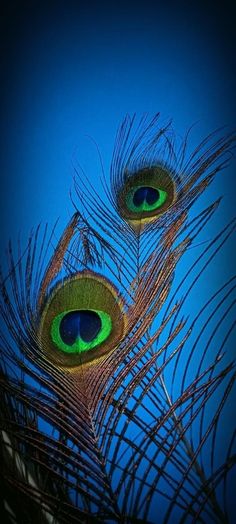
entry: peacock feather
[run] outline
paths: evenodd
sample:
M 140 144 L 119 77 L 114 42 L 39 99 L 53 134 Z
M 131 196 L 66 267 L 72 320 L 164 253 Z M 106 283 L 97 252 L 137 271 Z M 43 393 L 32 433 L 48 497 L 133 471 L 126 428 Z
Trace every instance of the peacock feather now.
M 234 435 L 229 435 L 225 414 L 230 404 L 234 380 L 234 367 L 231 343 L 234 322 L 232 318 L 235 280 L 231 278 L 204 301 L 194 293 L 208 268 L 212 266 L 235 229 L 235 219 L 203 243 L 201 235 L 215 215 L 221 199 L 212 202 L 197 213 L 195 203 L 226 165 L 231 157 L 235 142 L 234 134 L 223 136 L 221 131 L 208 136 L 194 151 L 189 152 L 188 133 L 181 143 L 175 139 L 171 123 L 161 127 L 158 114 L 151 119 L 146 115 L 140 120 L 127 116 L 118 130 L 108 179 L 102 167 L 99 193 L 81 168 L 75 169 L 73 203 L 76 212 L 56 242 L 56 224 L 51 232 L 41 227 L 31 234 L 26 250 L 19 244 L 15 252 L 9 243 L 8 254 L 9 269 L 6 276 L 1 275 L 1 432 L 2 506 L 6 522 L 13 523 L 159 523 L 216 523 L 231 522 L 230 500 L 232 495 L 234 455 Z

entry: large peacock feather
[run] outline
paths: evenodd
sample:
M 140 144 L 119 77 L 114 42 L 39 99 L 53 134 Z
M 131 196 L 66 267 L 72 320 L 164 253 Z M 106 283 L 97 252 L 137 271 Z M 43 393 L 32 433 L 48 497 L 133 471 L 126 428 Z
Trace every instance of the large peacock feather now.
M 126 117 L 118 131 L 108 181 L 103 171 L 99 194 L 82 170 L 76 170 L 73 200 L 76 210 L 59 240 L 55 244 L 55 231 L 39 228 L 30 236 L 26 251 L 19 246 L 14 254 L 11 244 L 8 249 L 9 269 L 7 276 L 1 276 L 1 413 L 2 507 L 7 522 L 26 524 L 31 523 L 149 522 L 156 523 L 221 523 L 230 521 L 230 501 L 232 493 L 234 454 L 234 435 L 229 435 L 224 406 L 230 402 L 234 378 L 234 367 L 231 349 L 233 295 L 235 282 L 233 277 L 204 302 L 194 294 L 199 282 L 235 229 L 235 220 L 220 229 L 215 237 L 202 244 L 202 231 L 212 219 L 221 199 L 211 203 L 196 214 L 195 202 L 228 163 L 236 137 L 212 133 L 192 153 L 188 153 L 188 133 L 181 144 L 175 142 L 171 124 L 159 128 L 159 114 L 152 119 L 145 116 L 136 124 L 135 118 Z

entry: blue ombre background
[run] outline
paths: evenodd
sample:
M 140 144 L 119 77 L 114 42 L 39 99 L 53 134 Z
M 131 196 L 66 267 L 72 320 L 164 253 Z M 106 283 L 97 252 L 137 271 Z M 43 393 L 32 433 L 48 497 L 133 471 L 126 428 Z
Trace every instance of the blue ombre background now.
M 40 222 L 52 226 L 59 216 L 58 236 L 71 216 L 73 209 L 69 194 L 73 184 L 73 166 L 79 162 L 93 183 L 99 187 L 100 164 L 96 149 L 88 134 L 98 145 L 108 177 L 116 130 L 126 113 L 137 113 L 139 117 L 145 112 L 152 114 L 160 111 L 164 122 L 172 118 L 175 132 L 180 138 L 192 124 L 196 122 L 190 143 L 195 147 L 209 133 L 225 124 L 230 132 L 235 125 L 235 94 L 236 90 L 235 59 L 235 21 L 230 3 L 186 2 L 65 2 L 21 2 L 7 1 L 2 19 L 1 114 L 0 132 L 1 142 L 0 162 L 1 184 L 1 263 L 6 270 L 5 246 L 10 238 L 16 243 L 20 231 L 24 246 L 32 228 Z M 229 167 L 219 174 L 208 192 L 195 207 L 196 211 L 220 196 L 224 196 L 220 209 L 208 228 L 205 239 L 213 238 L 219 228 L 228 222 L 235 212 L 235 159 Z M 211 270 L 196 291 L 198 296 L 209 296 L 210 288 L 215 289 L 231 275 L 235 266 L 232 240 L 227 243 L 223 256 L 211 266 Z M 229 426 L 235 415 L 233 406 L 224 419 Z M 233 497 L 230 509 L 233 515 Z M 194 259 L 194 248 L 190 254 Z
M 216 128 L 225 125 L 232 127 L 235 123 L 235 61 L 234 18 L 227 3 L 220 7 L 214 3 L 201 5 L 197 2 L 142 2 L 137 4 L 121 2 L 22 2 L 8 1 L 3 18 L 1 100 L 2 105 L 1 124 L 1 244 L 5 246 L 9 236 L 14 238 L 20 230 L 26 238 L 30 228 L 42 221 L 52 223 L 59 216 L 63 225 L 71 214 L 69 191 L 72 186 L 73 164 L 79 161 L 87 173 L 95 182 L 100 172 L 96 150 L 86 135 L 91 135 L 99 146 L 105 167 L 108 171 L 117 127 L 126 113 L 160 112 L 165 121 L 172 117 L 175 131 L 181 137 L 193 123 L 198 122 L 193 133 L 193 145 L 197 145 L 201 138 Z M 231 214 L 235 197 L 229 184 L 234 182 L 234 171 L 218 178 L 217 196 L 224 193 L 227 200 L 226 212 Z

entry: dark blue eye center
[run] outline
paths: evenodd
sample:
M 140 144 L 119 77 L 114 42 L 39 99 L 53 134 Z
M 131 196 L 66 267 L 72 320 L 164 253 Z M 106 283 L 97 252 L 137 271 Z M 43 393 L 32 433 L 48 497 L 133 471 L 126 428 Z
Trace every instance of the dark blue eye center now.
M 79 337 L 85 342 L 92 342 L 96 338 L 99 333 L 101 329 L 102 323 L 100 317 L 96 312 L 88 310 L 78 310 L 69 312 L 62 318 L 59 329 L 60 335 L 63 342 L 68 345 L 73 345 Z
M 133 196 L 133 204 L 137 207 L 141 206 L 142 205 L 146 202 L 148 205 L 152 205 L 156 203 L 158 200 L 160 196 L 158 189 L 146 186 L 145 186 L 138 188 L 135 192 Z

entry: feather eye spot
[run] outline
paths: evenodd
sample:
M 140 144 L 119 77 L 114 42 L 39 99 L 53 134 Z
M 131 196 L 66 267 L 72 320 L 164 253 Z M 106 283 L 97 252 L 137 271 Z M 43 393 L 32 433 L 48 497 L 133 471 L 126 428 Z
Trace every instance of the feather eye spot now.
M 78 353 L 92 349 L 106 340 L 110 334 L 112 329 L 112 322 L 109 314 L 103 311 L 89 310 L 82 309 L 63 312 L 55 317 L 52 322 L 51 333 L 52 340 L 57 346 L 61 350 L 68 353 Z
M 167 196 L 167 192 L 161 189 L 150 186 L 138 186 L 130 191 L 127 197 L 127 207 L 132 211 L 141 213 L 146 212 L 153 211 L 159 208 L 163 205 L 166 200 Z
M 170 208 L 176 198 L 176 191 L 174 177 L 167 169 L 161 166 L 144 168 L 133 174 L 127 174 L 126 179 L 118 194 L 118 208 L 121 216 L 131 224 L 135 226 L 136 222 L 141 220 L 145 223 L 156 219 Z
M 55 287 L 43 309 L 39 327 L 39 343 L 42 351 L 49 360 L 60 367 L 69 368 L 76 370 L 81 364 L 96 360 L 105 354 L 114 350 L 121 341 L 126 332 L 126 314 L 124 310 L 125 306 L 123 299 L 119 296 L 118 292 L 108 279 L 94 272 L 86 270 L 66 279 Z

